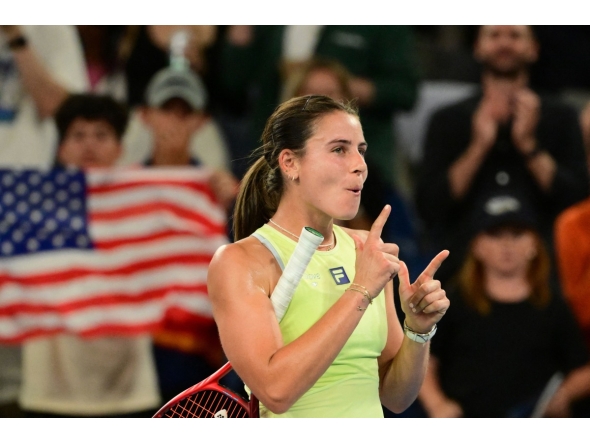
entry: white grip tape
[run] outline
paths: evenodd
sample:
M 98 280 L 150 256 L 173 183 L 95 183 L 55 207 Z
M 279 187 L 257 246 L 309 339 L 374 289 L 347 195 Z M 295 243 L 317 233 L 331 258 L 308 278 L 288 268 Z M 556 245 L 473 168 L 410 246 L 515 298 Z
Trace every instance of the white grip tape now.
M 315 234 L 304 227 L 294 251 L 287 264 L 271 296 L 271 300 L 278 322 L 282 319 L 288 307 L 292 297 L 314 253 L 323 240 L 323 236 L 319 233 Z

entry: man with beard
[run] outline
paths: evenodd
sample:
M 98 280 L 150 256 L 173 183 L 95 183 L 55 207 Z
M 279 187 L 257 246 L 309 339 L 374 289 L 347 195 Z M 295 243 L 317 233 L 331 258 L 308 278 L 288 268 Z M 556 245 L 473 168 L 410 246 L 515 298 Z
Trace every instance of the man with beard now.
M 540 96 L 528 87 L 530 67 L 539 57 L 539 48 L 531 26 L 481 26 L 478 31 L 474 47 L 474 57 L 482 65 L 481 90 L 471 97 L 439 110 L 432 116 L 425 141 L 424 156 L 416 186 L 416 204 L 433 248 L 450 249 L 451 255 L 439 271 L 440 280 L 451 278 L 462 259 L 469 242 L 466 237 L 466 216 L 475 201 L 491 193 L 516 191 L 535 207 L 539 216 L 539 227 L 548 247 L 552 248 L 552 223 L 559 212 L 588 195 L 589 183 L 580 128 L 576 111 L 553 97 Z

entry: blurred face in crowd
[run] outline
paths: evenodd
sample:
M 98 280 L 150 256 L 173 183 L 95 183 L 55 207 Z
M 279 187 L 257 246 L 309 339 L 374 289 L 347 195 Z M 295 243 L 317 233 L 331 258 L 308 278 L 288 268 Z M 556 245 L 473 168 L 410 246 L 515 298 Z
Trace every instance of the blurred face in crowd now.
M 67 166 L 75 166 L 80 168 L 95 167 L 109 167 L 114 166 L 121 153 L 122 146 L 117 134 L 110 124 L 102 120 L 88 120 L 81 118 L 76 118 L 69 127 L 60 145 L 58 153 L 58 158 L 61 163 Z
M 476 258 L 483 264 L 484 268 L 495 273 L 507 276 L 519 276 L 526 275 L 531 260 L 535 258 L 537 254 L 537 236 L 530 230 L 522 227 L 510 226 L 504 226 L 480 233 L 475 239 L 473 245 L 473 252 Z
M 310 71 L 297 94 L 301 96 L 312 95 L 324 95 L 338 101 L 342 101 L 346 99 L 345 93 L 338 77 L 335 73 L 328 69 L 324 68 L 320 68 Z
M 155 149 L 160 150 L 164 149 L 172 153 L 180 153 L 188 150 L 190 139 L 194 133 L 204 122 L 205 118 L 204 114 L 193 109 L 185 100 L 178 98 L 172 98 L 159 107 L 146 107 L 142 109 L 142 118 L 145 124 L 149 126 L 152 131 L 155 141 Z
M 537 60 L 538 54 L 538 45 L 535 39 L 531 27 L 524 25 L 488 25 L 480 28 L 474 50 L 475 57 L 483 66 L 487 70 L 496 75 L 510 77 L 516 76 Z

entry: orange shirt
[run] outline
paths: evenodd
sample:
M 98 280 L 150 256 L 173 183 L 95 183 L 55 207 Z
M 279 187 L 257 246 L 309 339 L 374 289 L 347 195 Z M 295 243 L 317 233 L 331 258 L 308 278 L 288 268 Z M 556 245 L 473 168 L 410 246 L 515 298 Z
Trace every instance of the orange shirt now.
M 563 211 L 556 220 L 555 227 L 555 246 L 559 273 L 564 294 L 570 304 L 590 346 L 590 199 L 587 199 Z

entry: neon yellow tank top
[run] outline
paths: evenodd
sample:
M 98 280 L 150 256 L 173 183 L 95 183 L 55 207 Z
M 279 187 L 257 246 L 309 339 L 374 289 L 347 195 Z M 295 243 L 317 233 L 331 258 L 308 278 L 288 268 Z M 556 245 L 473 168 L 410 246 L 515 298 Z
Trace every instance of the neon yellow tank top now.
M 378 393 L 379 381 L 377 360 L 386 344 L 387 330 L 387 321 L 385 307 L 385 299 L 383 291 L 366 310 L 357 327 L 333 363 L 320 378 L 286 413 L 278 415 L 273 413 L 260 403 L 260 417 L 384 417 Z M 354 245 L 354 240 L 335 224 L 334 231 L 337 240 L 335 248 L 329 251 L 317 251 L 313 256 L 295 292 L 285 315 L 280 323 L 280 327 L 285 345 L 292 342 L 315 324 L 339 298 L 354 279 L 356 255 Z M 278 253 L 283 263 L 287 264 L 288 260 L 295 248 L 296 242 L 269 226 L 265 225 L 255 232 L 267 239 Z

